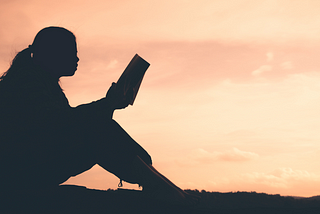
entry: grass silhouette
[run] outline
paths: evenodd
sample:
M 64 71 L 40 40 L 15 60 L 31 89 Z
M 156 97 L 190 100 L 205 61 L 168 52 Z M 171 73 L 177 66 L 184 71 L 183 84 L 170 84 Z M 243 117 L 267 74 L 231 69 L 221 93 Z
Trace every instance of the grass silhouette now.
M 224 214 L 243 214 L 241 213 L 250 214 L 271 214 L 314 213 L 320 213 L 320 196 L 305 198 L 286 197 L 278 195 L 271 195 L 263 193 L 249 192 L 234 192 L 224 193 L 193 190 L 184 190 L 190 193 L 202 197 L 197 205 L 180 205 L 161 202 L 146 196 L 140 191 L 132 190 L 99 190 L 89 189 L 80 186 L 66 185 L 62 185 L 55 189 L 49 190 L 45 192 L 30 192 L 23 194 L 15 194 L 1 198 L 1 207 L 0 213 L 21 213 L 62 214 L 66 213 L 87 214 L 109 213 L 116 214 L 128 213 L 139 214 L 149 213 L 156 214 L 178 214 L 182 213 L 191 214 L 205 214 L 209 213 Z

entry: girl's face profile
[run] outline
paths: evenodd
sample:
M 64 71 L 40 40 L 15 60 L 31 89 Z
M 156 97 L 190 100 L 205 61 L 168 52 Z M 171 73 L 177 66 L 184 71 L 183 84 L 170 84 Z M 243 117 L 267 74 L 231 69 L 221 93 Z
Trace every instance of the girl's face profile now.
M 60 77 L 65 76 L 73 76 L 75 72 L 77 69 L 79 59 L 77 55 L 77 45 L 75 41 L 74 42 L 64 43 L 59 47 L 57 49 L 54 53 L 54 56 L 52 56 L 52 67 L 53 65 L 52 71 L 55 75 Z
M 60 43 L 50 44 L 48 48 L 40 53 L 36 54 L 35 59 L 37 64 L 39 64 L 42 68 L 50 73 L 53 77 L 58 78 L 65 76 L 73 76 L 77 68 L 79 59 L 77 55 L 77 45 L 75 40 L 66 40 L 64 41 L 58 41 Z

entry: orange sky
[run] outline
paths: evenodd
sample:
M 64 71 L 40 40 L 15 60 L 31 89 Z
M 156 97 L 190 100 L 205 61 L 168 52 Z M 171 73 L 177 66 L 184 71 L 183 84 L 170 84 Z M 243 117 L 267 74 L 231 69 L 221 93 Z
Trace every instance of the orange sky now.
M 320 2 L 316 0 L 244 0 L 232 1 L 204 0 L 192 1 L 182 0 L 168 1 L 139 0 L 133 1 L 100 0 L 82 1 L 2 0 L 0 4 L 0 68 L 4 73 L 16 53 L 31 44 L 34 36 L 41 28 L 52 25 L 63 26 L 74 32 L 77 37 L 80 61 L 75 77 L 62 79 L 61 83 L 70 102 L 74 106 L 101 98 L 106 92 L 112 81 L 116 80 L 136 52 L 152 64 L 147 72 L 134 105 L 115 113 L 115 119 L 152 155 L 155 167 L 182 188 L 216 191 L 254 191 L 285 195 L 311 196 L 320 194 L 320 62 L 317 57 L 320 44 Z M 89 171 L 66 182 L 100 189 L 117 188 L 119 179 L 96 166 Z

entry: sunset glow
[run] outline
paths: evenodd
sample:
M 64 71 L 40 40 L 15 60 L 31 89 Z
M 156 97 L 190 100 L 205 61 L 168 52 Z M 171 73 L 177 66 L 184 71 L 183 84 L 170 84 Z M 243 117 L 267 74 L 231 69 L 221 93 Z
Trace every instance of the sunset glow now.
M 149 152 L 153 159 L 154 166 L 181 188 L 223 192 L 238 191 L 253 191 L 274 194 L 302 196 L 320 195 L 320 62 L 319 58 L 320 38 L 320 1 L 312 0 L 237 0 L 200 0 L 196 1 L 178 0 L 169 1 L 141 0 L 134 1 L 122 0 L 76 0 L 53 1 L 31 0 L 5 0 L 0 2 L 0 73 L 5 72 L 16 53 L 29 45 L 38 31 L 46 26 L 62 26 L 76 34 L 80 61 L 75 76 L 61 79 L 61 85 L 72 106 L 97 100 L 105 95 L 112 82 L 116 81 L 136 52 L 151 64 L 144 78 L 134 105 L 116 112 L 114 118 L 133 138 Z M 119 179 L 96 165 L 89 171 L 70 179 L 65 183 L 82 185 L 98 189 L 117 188 Z M 129 189 L 138 187 L 126 184 Z

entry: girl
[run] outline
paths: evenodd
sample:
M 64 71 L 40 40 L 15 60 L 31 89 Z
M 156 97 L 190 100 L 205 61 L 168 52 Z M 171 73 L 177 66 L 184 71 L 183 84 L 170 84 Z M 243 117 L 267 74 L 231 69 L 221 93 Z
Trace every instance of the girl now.
M 71 107 L 59 84 L 59 78 L 65 76 L 72 76 L 77 69 L 78 63 L 76 39 L 72 32 L 60 27 L 48 27 L 41 30 L 36 36 L 31 46 L 18 53 L 14 59 L 8 71 L 4 73 L 0 79 L 0 103 L 1 117 L 0 132 L 1 136 L 0 149 L 1 185 L 9 189 L 24 190 L 55 187 L 62 183 L 72 176 L 76 176 L 97 164 L 126 182 L 138 184 L 143 187 L 143 191 L 156 197 L 178 202 L 191 202 L 196 199 L 175 185 L 156 170 L 152 165 L 151 156 L 127 134 L 112 118 L 114 110 L 128 107 L 129 101 L 118 95 L 115 82 L 112 84 L 105 97 L 97 101 L 75 107 Z

